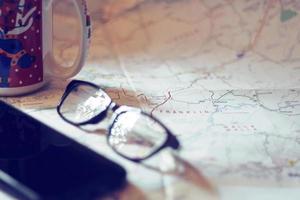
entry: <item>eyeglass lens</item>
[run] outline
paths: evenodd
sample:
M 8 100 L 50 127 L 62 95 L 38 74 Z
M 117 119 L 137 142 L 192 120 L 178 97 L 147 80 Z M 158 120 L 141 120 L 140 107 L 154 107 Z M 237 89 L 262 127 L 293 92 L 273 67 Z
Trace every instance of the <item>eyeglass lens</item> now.
M 78 85 L 72 89 L 64 101 L 60 108 L 60 111 L 64 118 L 71 122 L 76 123 L 80 123 L 85 122 L 91 119 L 106 110 L 110 104 L 111 100 L 109 96 L 105 92 L 100 89 L 87 85 Z
M 110 133 L 108 140 L 109 144 L 119 153 L 131 159 L 142 159 L 147 157 L 153 153 L 164 144 L 167 139 L 167 133 L 165 129 L 158 123 L 153 119 L 147 115 L 140 112 L 128 111 L 118 115 L 111 126 Z

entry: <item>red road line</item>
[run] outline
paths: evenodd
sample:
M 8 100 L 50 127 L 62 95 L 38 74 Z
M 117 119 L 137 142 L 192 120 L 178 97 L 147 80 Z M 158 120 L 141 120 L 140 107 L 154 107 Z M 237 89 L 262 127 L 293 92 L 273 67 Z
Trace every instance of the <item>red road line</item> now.
M 252 42 L 250 42 L 246 50 L 244 51 L 250 51 L 254 49 L 258 42 L 259 37 L 260 37 L 264 27 L 265 27 L 266 23 L 267 23 L 267 19 L 269 16 L 269 12 L 271 8 L 276 0 L 269 0 L 268 3 L 267 7 L 264 13 L 264 15 L 261 21 L 261 23 L 256 33 Z M 279 2 L 280 4 L 280 1 Z
M 152 116 L 153 116 L 153 112 L 158 108 L 166 103 L 170 100 L 172 96 L 170 91 L 169 90 L 167 99 L 164 100 L 164 101 L 153 108 L 150 113 L 151 115 Z

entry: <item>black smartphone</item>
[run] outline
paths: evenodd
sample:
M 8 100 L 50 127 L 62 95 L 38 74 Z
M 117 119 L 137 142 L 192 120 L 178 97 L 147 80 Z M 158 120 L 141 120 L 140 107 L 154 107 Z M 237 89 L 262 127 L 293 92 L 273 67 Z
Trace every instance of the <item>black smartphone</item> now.
M 15 108 L 1 101 L 0 102 L 0 189 L 19 199 L 25 200 L 46 199 L 53 199 L 57 200 L 62 199 L 79 199 L 81 200 L 98 198 L 123 186 L 126 182 L 126 172 L 123 167 L 84 146 L 73 140 Z

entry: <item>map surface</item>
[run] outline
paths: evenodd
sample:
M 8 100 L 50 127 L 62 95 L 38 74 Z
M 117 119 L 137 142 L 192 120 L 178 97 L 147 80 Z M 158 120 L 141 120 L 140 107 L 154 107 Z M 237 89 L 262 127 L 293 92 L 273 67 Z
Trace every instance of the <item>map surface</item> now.
M 124 104 L 139 106 L 161 119 L 178 135 L 184 146 L 183 154 L 208 176 L 229 183 L 256 183 L 268 182 L 278 184 L 300 184 L 300 35 L 300 1 L 259 1 L 204 1 L 194 0 L 162 1 L 145 1 L 135 8 L 98 26 L 94 31 L 98 36 L 95 54 L 95 59 L 99 59 L 100 70 L 92 66 L 80 75 L 85 79 L 94 80 L 107 88 L 114 100 Z
M 94 21 L 93 34 L 89 58 L 85 68 L 76 78 L 94 82 L 102 86 L 117 103 L 140 107 L 163 121 L 178 137 L 183 145 L 182 156 L 199 168 L 206 176 L 218 182 L 235 185 L 252 184 L 300 186 L 300 35 L 300 0 L 254 0 L 248 1 L 224 0 L 148 0 L 109 19 L 103 20 L 96 8 L 91 14 Z M 54 84 L 33 98 L 29 96 L 22 99 L 9 98 L 8 101 L 27 109 L 37 106 L 53 107 L 57 102 L 65 84 Z M 67 43 L 68 38 L 62 38 L 57 44 L 63 50 L 60 55 L 66 61 L 70 55 L 75 55 L 74 46 Z

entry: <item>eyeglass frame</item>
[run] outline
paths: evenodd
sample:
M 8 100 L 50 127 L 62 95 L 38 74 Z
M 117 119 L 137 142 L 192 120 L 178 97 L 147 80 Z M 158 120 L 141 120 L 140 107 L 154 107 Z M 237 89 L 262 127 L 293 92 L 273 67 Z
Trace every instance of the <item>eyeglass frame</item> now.
M 134 162 L 139 163 L 151 157 L 156 154 L 163 149 L 169 147 L 175 150 L 180 150 L 180 144 L 178 140 L 174 134 L 159 120 L 155 117 L 141 110 L 141 109 L 124 105 L 119 105 L 113 101 L 111 97 L 99 86 L 93 83 L 81 80 L 73 79 L 67 86 L 63 94 L 57 107 L 56 108 L 57 112 L 62 119 L 67 122 L 77 127 L 79 127 L 90 124 L 96 124 L 101 122 L 107 117 L 108 111 L 112 111 L 115 115 L 107 130 L 106 140 L 109 146 L 113 149 L 115 153 L 124 158 Z M 118 151 L 110 144 L 109 140 L 113 126 L 120 115 L 130 111 L 131 108 L 139 109 L 141 115 L 147 116 L 159 125 L 166 131 L 167 137 L 164 143 L 158 148 L 150 154 L 145 157 L 141 158 L 131 158 L 122 154 Z M 80 85 L 86 85 L 94 88 L 101 91 L 109 97 L 110 101 L 106 109 L 90 119 L 82 122 L 77 123 L 69 120 L 63 116 L 63 115 L 60 111 L 62 105 L 69 95 L 73 90 L 75 88 Z M 117 110 L 123 107 L 125 109 L 118 113 Z

